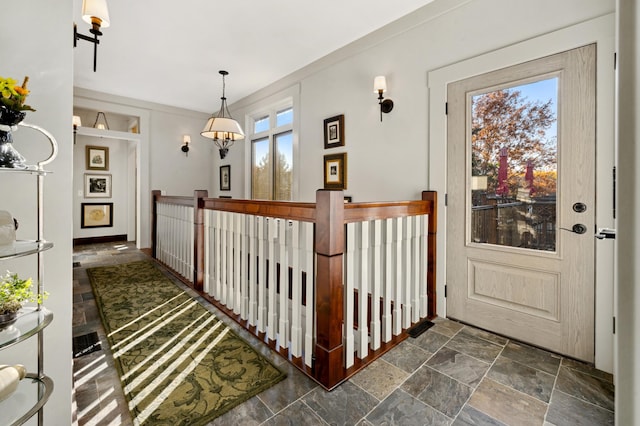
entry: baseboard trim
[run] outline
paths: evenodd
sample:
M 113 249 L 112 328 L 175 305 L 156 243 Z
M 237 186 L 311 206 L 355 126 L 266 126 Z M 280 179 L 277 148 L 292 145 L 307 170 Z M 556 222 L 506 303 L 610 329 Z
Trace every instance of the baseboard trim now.
M 121 235 L 116 235 L 95 237 L 81 238 L 77 238 L 73 239 L 73 246 L 89 244 L 98 244 L 103 243 L 118 242 L 127 241 L 127 237 L 126 233 Z

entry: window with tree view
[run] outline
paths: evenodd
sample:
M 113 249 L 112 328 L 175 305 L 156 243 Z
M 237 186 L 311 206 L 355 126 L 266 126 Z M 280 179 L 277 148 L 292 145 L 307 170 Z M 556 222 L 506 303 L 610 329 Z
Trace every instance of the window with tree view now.
M 549 251 L 556 251 L 557 151 L 557 114 L 558 78 L 554 77 L 475 95 L 471 97 L 471 242 Z
M 278 109 L 264 115 L 260 115 L 253 120 L 252 151 L 252 199 L 258 199 L 288 201 L 292 199 L 293 169 L 293 107 L 289 107 L 282 109 Z

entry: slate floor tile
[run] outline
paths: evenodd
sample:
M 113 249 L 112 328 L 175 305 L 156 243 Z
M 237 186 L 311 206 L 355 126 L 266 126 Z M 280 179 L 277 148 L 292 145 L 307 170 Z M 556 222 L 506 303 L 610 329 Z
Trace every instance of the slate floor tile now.
M 591 403 L 611 411 L 614 411 L 614 384 L 608 381 L 600 379 L 594 376 L 566 367 L 561 367 L 557 377 L 556 389 L 587 402 Z
M 450 348 L 489 363 L 493 362 L 503 349 L 503 347 L 473 335 L 466 333 L 457 333 L 445 346 Z
M 328 392 L 321 388 L 316 388 L 302 399 L 308 406 L 326 422 L 331 425 L 351 425 L 355 424 L 374 408 L 379 402 L 376 398 L 350 382 L 346 382 L 332 391 Z
M 563 425 L 603 426 L 609 425 L 613 426 L 615 422 L 614 416 L 614 412 L 597 406 L 571 396 L 560 391 L 555 390 L 553 393 L 546 418 L 547 422 L 558 426 Z
M 430 425 L 433 426 L 450 425 L 450 419 L 445 416 L 433 408 L 428 406 L 402 390 L 398 389 L 391 394 L 366 417 L 367 424 L 376 425 L 391 425 L 414 426 Z
M 496 381 L 547 403 L 549 402 L 555 381 L 555 376 L 513 361 L 505 357 L 499 357 L 492 366 L 486 376 Z
M 480 382 L 491 365 L 482 361 L 449 348 L 443 347 L 427 361 L 427 365 L 472 387 L 476 387 Z
M 524 426 L 539 426 L 543 423 L 547 408 L 546 404 L 537 399 L 524 394 L 485 377 L 470 399 L 468 405 L 506 424 Z
M 384 399 L 410 375 L 408 373 L 396 367 L 382 359 L 378 359 L 352 377 L 350 381 L 368 392 L 379 400 Z
M 510 341 L 504 349 L 501 355 L 525 365 L 538 369 L 553 375 L 557 374 L 560 365 L 561 357 L 555 354 L 536 348 L 516 342 Z

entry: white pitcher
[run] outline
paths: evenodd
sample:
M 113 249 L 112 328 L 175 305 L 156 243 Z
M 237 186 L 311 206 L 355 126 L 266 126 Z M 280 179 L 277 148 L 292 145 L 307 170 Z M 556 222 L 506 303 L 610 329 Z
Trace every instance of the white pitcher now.
M 9 396 L 17 389 L 19 381 L 25 377 L 26 373 L 26 368 L 22 365 L 12 365 L 14 366 L 6 365 L 0 365 L 0 402 Z

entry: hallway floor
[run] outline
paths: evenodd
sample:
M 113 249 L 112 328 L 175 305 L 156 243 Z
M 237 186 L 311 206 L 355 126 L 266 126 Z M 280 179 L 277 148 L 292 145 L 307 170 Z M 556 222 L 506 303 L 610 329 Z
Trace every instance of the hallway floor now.
M 415 339 L 411 337 L 333 391 L 326 392 L 316 384 L 177 280 L 171 278 L 288 374 L 286 379 L 213 421 L 211 425 L 457 425 L 614 425 L 614 389 L 612 376 L 584 364 L 446 319 L 436 319 L 434 326 Z M 133 425 L 94 301 L 86 268 L 149 259 L 130 242 L 77 246 L 74 252 L 74 297 L 73 336 L 79 336 L 96 331 L 101 341 L 102 349 L 74 359 L 75 416 L 78 425 Z

